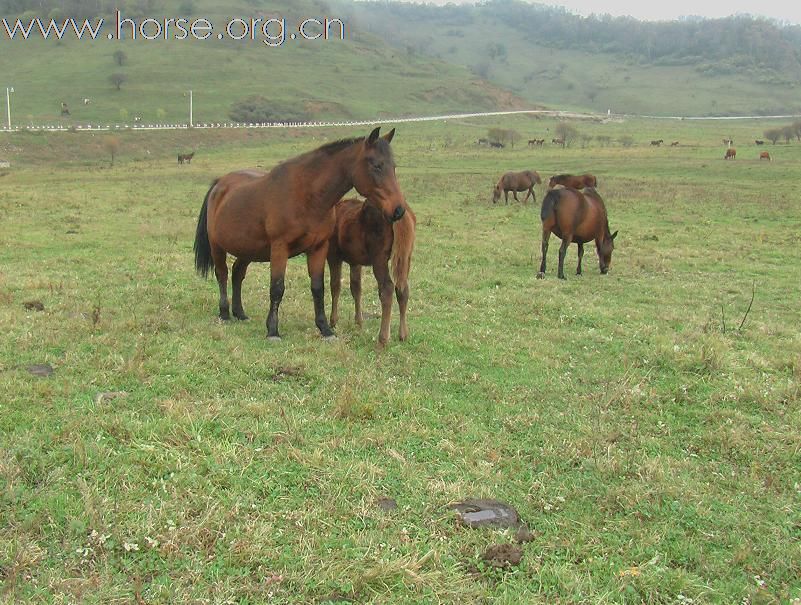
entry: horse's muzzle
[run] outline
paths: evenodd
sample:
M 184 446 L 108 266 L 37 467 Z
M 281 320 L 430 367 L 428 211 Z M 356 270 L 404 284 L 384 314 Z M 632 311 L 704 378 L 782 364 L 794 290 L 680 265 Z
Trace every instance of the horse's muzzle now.
M 392 216 L 392 222 L 395 222 L 399 220 L 403 217 L 405 213 L 405 208 L 401 205 L 397 206 Z

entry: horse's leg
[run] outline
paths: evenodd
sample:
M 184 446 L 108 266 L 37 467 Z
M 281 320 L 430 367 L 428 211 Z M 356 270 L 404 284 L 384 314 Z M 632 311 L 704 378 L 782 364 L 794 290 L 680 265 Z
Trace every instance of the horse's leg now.
M 517 191 L 513 191 L 513 196 L 516 202 L 517 200 L 518 204 L 520 201 L 518 197 L 517 196 Z
M 245 261 L 241 259 L 237 259 L 233 264 L 232 273 L 232 312 L 235 318 L 243 321 L 249 319 L 244 310 L 242 305 L 241 292 L 242 283 L 245 277 L 250 261 Z
M 566 279 L 564 272 L 564 262 L 569 245 L 572 243 L 572 234 L 563 234 L 563 237 L 559 252 L 558 271 L 558 278 L 562 279 Z
M 361 300 L 362 289 L 361 285 L 362 269 L 361 265 L 350 265 L 350 289 L 355 306 L 355 312 L 354 319 L 356 324 L 360 327 L 363 325 L 363 318 Z
M 533 202 L 536 201 L 536 197 L 532 185 L 528 190 L 524 199 L 524 203 L 527 203 L 528 198 L 531 196 Z
M 217 279 L 219 290 L 219 316 L 221 320 L 226 321 L 230 319 L 229 310 L 229 303 L 227 295 L 228 268 L 227 263 L 227 253 L 221 248 L 212 246 L 211 253 L 215 268 L 215 275 Z
M 403 284 L 395 284 L 395 292 L 399 307 L 400 322 L 399 331 L 399 340 L 403 341 L 407 340 L 409 333 L 406 314 L 407 310 L 409 295 L 409 287 L 408 282 Z
M 539 273 L 537 274 L 537 278 L 540 279 L 544 278 L 546 269 L 546 258 L 549 245 L 549 240 L 551 232 L 547 229 L 543 227 L 542 236 L 542 244 L 541 242 L 542 258 Z
M 576 275 L 582 275 L 582 260 L 584 252 L 584 243 L 577 243 L 578 253 L 578 263 L 577 268 Z
M 386 261 L 373 262 L 373 271 L 379 287 L 379 293 L 382 309 L 381 327 L 379 333 L 378 340 L 381 345 L 385 345 L 389 340 L 392 306 L 392 294 L 394 288 Z
M 332 304 L 330 318 L 330 325 L 333 329 L 338 321 L 338 308 L 341 289 L 341 282 L 342 260 L 329 258 L 330 281 L 331 299 Z
M 505 204 L 507 204 L 507 206 L 509 201 L 508 198 L 508 190 L 506 190 L 504 191 L 505 199 Z
M 307 252 L 307 263 L 308 271 L 311 283 L 311 289 L 314 305 L 315 323 L 319 330 L 322 337 L 329 338 L 334 336 L 327 319 L 325 315 L 324 300 L 324 272 L 328 249 L 328 239 L 325 242 L 316 248 Z
M 278 327 L 278 311 L 285 289 L 285 276 L 288 257 L 288 248 L 284 245 L 272 244 L 270 254 L 271 275 L 270 294 L 270 308 L 266 323 L 267 327 L 267 335 L 269 339 L 280 339 Z

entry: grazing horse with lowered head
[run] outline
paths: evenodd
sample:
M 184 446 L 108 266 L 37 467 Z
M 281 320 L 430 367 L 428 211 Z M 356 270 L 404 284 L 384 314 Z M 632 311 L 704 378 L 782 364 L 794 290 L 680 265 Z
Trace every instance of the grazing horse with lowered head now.
M 408 206 L 402 218 L 392 223 L 387 221 L 379 205 L 370 200 L 363 202 L 356 199 L 341 200 L 335 207 L 336 217 L 336 229 L 330 241 L 327 258 L 329 267 L 332 305 L 330 319 L 331 328 L 335 327 L 338 321 L 338 306 L 341 287 L 342 262 L 350 265 L 350 288 L 355 304 L 355 321 L 360 327 L 363 322 L 361 302 L 361 286 L 362 266 L 371 266 L 378 285 L 382 314 L 378 340 L 380 345 L 384 345 L 389 341 L 393 286 L 398 303 L 400 315 L 399 340 L 404 341 L 408 338 L 409 332 L 406 315 L 409 295 L 408 279 L 415 236 L 415 215 Z M 390 275 L 389 264 L 392 258 L 392 270 Z
M 577 189 L 581 189 L 585 187 L 597 187 L 597 180 L 595 176 L 588 173 L 581 175 L 575 175 L 567 174 L 555 175 L 550 178 L 548 185 L 548 189 L 553 189 L 556 185 Z
M 764 140 L 754 140 L 755 144 L 758 146 L 764 145 Z
M 769 153 L 770 152 L 764 151 L 762 153 L 761 151 L 759 158 L 760 160 L 765 159 L 769 161 L 771 161 L 771 157 Z
M 561 187 L 549 190 L 543 201 L 541 210 L 542 230 L 542 260 L 537 278 L 543 278 L 546 270 L 546 259 L 550 234 L 554 232 L 562 241 L 559 252 L 558 277 L 564 280 L 564 260 L 570 243 L 575 242 L 578 247 L 578 258 L 577 275 L 581 275 L 582 271 L 581 265 L 584 251 L 584 243 L 594 240 L 599 259 L 601 273 L 606 274 L 610 268 L 614 242 L 618 232 L 610 233 L 606 209 L 603 201 L 594 188 L 586 188 L 582 191 Z
M 195 152 L 193 152 L 189 154 L 178 154 L 178 163 L 179 165 L 185 163 L 190 164 L 195 154 Z
M 227 253 L 237 257 L 233 267 L 234 317 L 248 319 L 241 304 L 241 284 L 250 262 L 271 262 L 270 308 L 266 324 L 269 339 L 279 338 L 278 313 L 285 289 L 284 280 L 288 259 L 302 253 L 306 254 L 314 304 L 315 322 L 323 338 L 333 336 L 324 311 L 324 269 L 330 240 L 336 225 L 335 204 L 352 188 L 375 202 L 388 222 L 398 221 L 405 214 L 406 205 L 395 175 L 395 165 L 390 145 L 395 129 L 383 137 L 379 137 L 379 128 L 375 128 L 368 137 L 346 139 L 330 143 L 279 164 L 268 173 L 232 177 L 236 184 L 229 184 L 229 174 L 213 182 L 204 200 L 199 216 L 194 247 L 196 270 L 205 277 L 213 266 L 218 281 L 220 319 L 229 320 Z
M 671 142 L 671 147 L 675 147 L 679 146 L 679 141 L 675 141 Z
M 661 146 L 661 145 L 664 141 L 661 139 L 657 140 L 653 140 L 649 143 L 653 146 Z
M 726 150 L 725 156 L 724 154 L 724 159 L 736 159 L 736 149 L 731 147 Z
M 497 203 L 503 191 L 507 205 L 508 203 L 508 193 L 511 191 L 515 200 L 520 201 L 517 196 L 517 192 L 527 191 L 523 203 L 526 203 L 530 195 L 534 201 L 536 198 L 533 188 L 535 184 L 541 184 L 541 176 L 535 171 L 524 171 L 520 172 L 508 172 L 503 175 L 496 185 L 493 191 L 493 203 Z

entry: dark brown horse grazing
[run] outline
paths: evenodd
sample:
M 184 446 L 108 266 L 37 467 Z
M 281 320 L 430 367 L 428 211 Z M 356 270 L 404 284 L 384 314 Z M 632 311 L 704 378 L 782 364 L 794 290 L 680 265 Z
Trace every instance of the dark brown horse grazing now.
M 178 157 L 178 164 L 183 164 L 184 162 L 188 164 L 190 164 L 195 154 L 195 152 L 193 152 L 189 154 L 179 154 Z
M 581 175 L 575 175 L 565 174 L 552 176 L 549 181 L 548 189 L 553 189 L 556 185 L 560 185 L 571 188 L 577 189 L 581 189 L 585 187 L 597 187 L 597 180 L 594 175 L 588 173 Z
M 493 203 L 497 203 L 503 191 L 507 205 L 508 203 L 508 193 L 511 191 L 515 200 L 520 201 L 517 196 L 517 192 L 527 191 L 523 203 L 527 202 L 530 195 L 536 201 L 536 197 L 533 188 L 535 184 L 541 184 L 541 176 L 535 171 L 524 171 L 520 172 L 508 172 L 503 175 L 496 185 L 493 191 Z
M 350 288 L 355 304 L 355 322 L 361 327 L 363 320 L 361 306 L 361 284 L 362 266 L 371 266 L 378 285 L 383 314 L 377 342 L 384 346 L 389 339 L 392 304 L 393 281 L 400 314 L 399 340 L 405 341 L 409 334 L 406 316 L 409 294 L 408 278 L 415 237 L 416 217 L 408 205 L 404 205 L 406 211 L 401 219 L 392 223 L 386 220 L 379 205 L 371 201 L 362 202 L 356 199 L 346 199 L 336 205 L 336 229 L 329 246 L 328 252 L 332 305 L 330 319 L 330 327 L 335 327 L 338 320 L 338 305 L 341 288 L 342 261 L 350 264 Z M 387 266 L 392 257 L 392 277 Z
M 582 274 L 581 264 L 584 251 L 583 244 L 594 239 L 599 259 L 601 273 L 606 274 L 610 268 L 614 242 L 617 232 L 610 234 L 605 205 L 595 189 L 586 187 L 583 191 L 561 187 L 549 190 L 543 201 L 541 210 L 542 230 L 542 260 L 537 278 L 543 278 L 546 270 L 546 259 L 549 239 L 552 232 L 562 240 L 559 252 L 558 277 L 564 280 L 564 260 L 570 243 L 575 242 L 578 247 L 578 257 L 577 276 Z
M 726 150 L 725 156 L 724 154 L 724 159 L 736 159 L 736 149 L 731 147 Z
M 283 162 L 264 175 L 254 171 L 224 176 L 213 183 L 206 195 L 199 216 L 194 247 L 196 270 L 205 277 L 213 266 L 219 286 L 220 319 L 229 319 L 227 253 L 237 257 L 233 267 L 234 317 L 247 319 L 241 304 L 241 284 L 250 262 L 271 262 L 270 310 L 267 320 L 268 338 L 279 338 L 278 311 L 284 292 L 284 278 L 288 258 L 306 253 L 315 313 L 315 322 L 323 337 L 333 336 L 324 312 L 324 269 L 330 239 L 336 224 L 334 204 L 352 188 L 376 202 L 387 221 L 393 222 L 403 217 L 406 207 L 395 173 L 395 165 L 390 145 L 395 129 L 382 138 L 377 127 L 368 137 L 337 141 Z

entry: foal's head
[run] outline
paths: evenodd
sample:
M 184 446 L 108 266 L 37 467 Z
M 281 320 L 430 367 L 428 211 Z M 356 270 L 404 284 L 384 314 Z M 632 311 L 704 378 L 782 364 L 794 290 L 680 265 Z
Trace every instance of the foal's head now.
M 385 218 L 391 222 L 397 221 L 404 215 L 406 207 L 404 198 L 396 178 L 394 159 L 390 145 L 396 130 L 392 129 L 387 135 L 380 137 L 379 132 L 380 128 L 375 128 L 368 137 L 363 140 L 355 162 L 352 175 L 354 186 L 359 193 L 379 206 Z
M 607 274 L 611 266 L 611 259 L 614 248 L 614 240 L 618 233 L 616 230 L 614 233 L 610 234 L 607 226 L 604 237 L 600 245 L 597 245 L 597 250 L 599 261 L 601 274 Z

